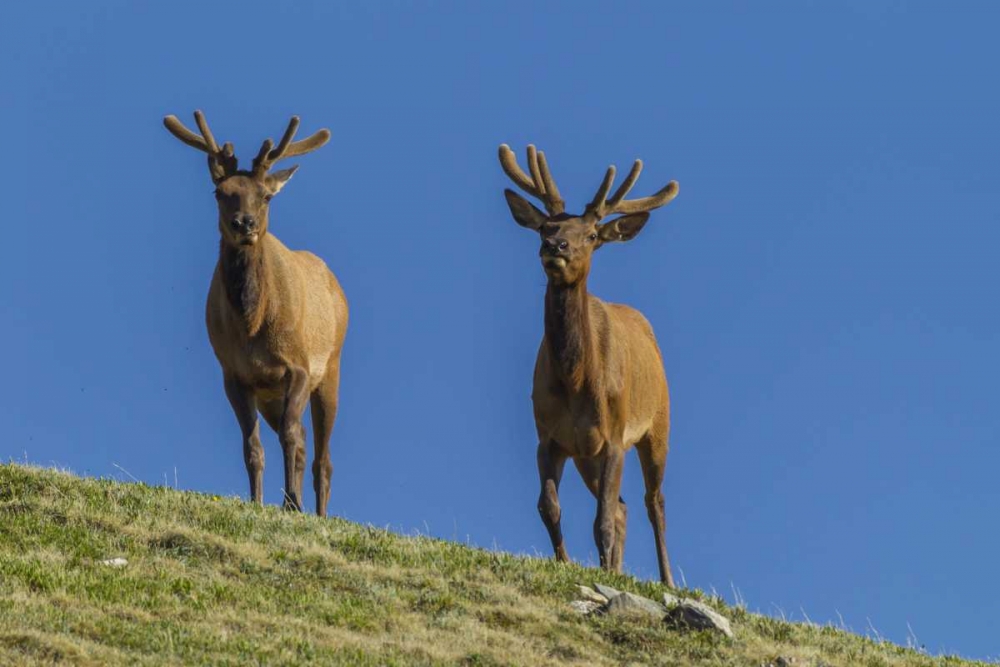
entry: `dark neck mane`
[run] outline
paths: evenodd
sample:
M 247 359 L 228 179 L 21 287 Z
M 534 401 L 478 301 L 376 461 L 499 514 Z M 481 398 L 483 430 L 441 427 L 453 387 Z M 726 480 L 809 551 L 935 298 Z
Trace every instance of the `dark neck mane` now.
M 585 280 L 573 285 L 555 285 L 549 281 L 545 298 L 545 336 L 552 358 L 554 368 L 568 388 L 579 389 L 585 380 L 587 368 L 594 355 L 589 312 L 589 299 Z
M 267 286 L 267 260 L 263 237 L 258 243 L 252 246 L 233 247 L 224 241 L 221 242 L 219 260 L 227 301 L 245 322 L 251 335 L 258 331 L 262 322 L 266 304 Z

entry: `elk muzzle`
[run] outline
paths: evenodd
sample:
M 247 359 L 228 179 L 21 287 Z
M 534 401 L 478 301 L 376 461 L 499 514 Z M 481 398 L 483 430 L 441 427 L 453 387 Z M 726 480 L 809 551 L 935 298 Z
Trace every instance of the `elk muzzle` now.
M 568 241 L 560 238 L 547 238 L 543 240 L 542 250 L 543 254 L 557 256 L 564 253 L 568 247 Z
M 569 258 L 568 247 L 569 245 L 567 240 L 557 237 L 543 238 L 540 254 L 542 260 L 543 268 L 547 270 L 552 269 L 561 269 L 566 267 Z
M 242 245 L 251 245 L 256 242 L 258 238 L 259 224 L 258 219 L 252 215 L 239 213 L 230 218 L 230 229 Z

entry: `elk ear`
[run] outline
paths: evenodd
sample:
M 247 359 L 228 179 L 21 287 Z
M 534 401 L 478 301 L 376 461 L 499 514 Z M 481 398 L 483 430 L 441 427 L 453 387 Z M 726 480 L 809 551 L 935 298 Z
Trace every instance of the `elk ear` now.
M 284 186 L 297 170 L 298 165 L 285 169 L 279 170 L 268 174 L 265 179 L 265 185 L 272 195 L 276 195 Z
M 628 241 L 636 237 L 646 223 L 650 215 L 649 212 L 642 212 L 623 216 L 609 222 L 599 227 L 599 235 L 602 242 L 623 241 Z
M 509 189 L 505 189 L 504 193 L 512 215 L 516 222 L 520 225 L 531 230 L 538 231 L 544 223 L 548 220 L 547 216 L 528 201 L 516 193 Z

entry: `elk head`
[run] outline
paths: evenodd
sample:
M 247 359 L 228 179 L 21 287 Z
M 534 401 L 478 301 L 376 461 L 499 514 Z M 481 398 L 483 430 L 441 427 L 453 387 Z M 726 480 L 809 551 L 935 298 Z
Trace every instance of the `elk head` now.
M 630 240 L 639 234 L 649 217 L 649 212 L 670 202 L 679 193 L 679 184 L 673 180 L 653 196 L 634 200 L 624 200 L 635 183 L 642 169 L 642 160 L 636 160 L 626 179 L 608 200 L 607 196 L 615 178 L 615 166 L 609 166 L 604 179 L 594 198 L 580 216 L 565 213 L 565 204 L 552 177 L 544 153 L 529 145 L 527 151 L 530 176 L 521 169 L 513 151 L 505 144 L 499 147 L 500 164 L 509 178 L 524 191 L 542 202 L 548 212 L 543 212 L 511 189 L 505 189 L 505 197 L 515 221 L 522 226 L 538 232 L 541 238 L 540 256 L 543 268 L 549 279 L 557 284 L 574 284 L 586 279 L 594 250 L 609 242 Z M 603 218 L 613 214 L 623 215 L 602 225 Z
M 174 115 L 164 117 L 164 125 L 175 137 L 190 146 L 208 154 L 208 164 L 211 177 L 216 187 L 215 194 L 218 203 L 220 232 L 224 241 L 232 246 L 253 246 L 267 233 L 269 203 L 296 171 L 298 166 L 271 172 L 270 168 L 279 160 L 308 153 L 324 145 L 330 138 L 330 130 L 322 129 L 304 140 L 292 142 L 299 124 L 299 118 L 293 115 L 281 140 L 275 148 L 272 139 L 265 140 L 249 171 L 238 169 L 232 143 L 226 142 L 220 150 L 201 111 L 195 111 L 194 116 L 201 135 L 188 130 Z

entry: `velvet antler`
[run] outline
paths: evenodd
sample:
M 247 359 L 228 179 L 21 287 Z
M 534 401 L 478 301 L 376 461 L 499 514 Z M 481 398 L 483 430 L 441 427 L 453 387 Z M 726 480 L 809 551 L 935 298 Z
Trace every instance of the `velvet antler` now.
M 237 169 L 237 163 L 232 144 L 227 142 L 220 149 L 209 127 L 204 115 L 199 109 L 193 113 L 201 135 L 196 134 L 183 125 L 179 119 L 173 115 L 166 116 L 163 121 L 165 127 L 177 138 L 186 144 L 208 154 L 209 168 L 213 181 L 217 183 L 234 173 Z
M 606 199 L 614 180 L 616 171 L 614 166 L 609 166 L 601 185 L 592 201 L 588 206 L 588 210 L 600 219 L 612 214 L 630 214 L 650 211 L 669 203 L 679 192 L 679 185 L 677 181 L 671 181 L 663 188 L 652 196 L 633 200 L 624 199 L 637 180 L 642 169 L 642 161 L 637 159 L 628 175 L 610 199 Z
M 563 213 L 565 209 L 565 205 L 549 169 L 544 153 L 536 150 L 535 145 L 528 145 L 527 152 L 529 169 L 531 173 L 530 178 L 518 165 L 516 156 L 508 145 L 504 144 L 499 147 L 499 158 L 502 168 L 511 180 L 523 190 L 543 203 L 550 216 L 554 216 Z
M 293 116 L 282 138 L 276 147 L 272 149 L 273 143 L 271 139 L 266 139 L 253 163 L 253 174 L 258 175 L 264 174 L 279 160 L 305 154 L 320 148 L 328 142 L 331 136 L 330 130 L 324 128 L 304 139 L 292 142 L 300 122 L 298 116 Z

